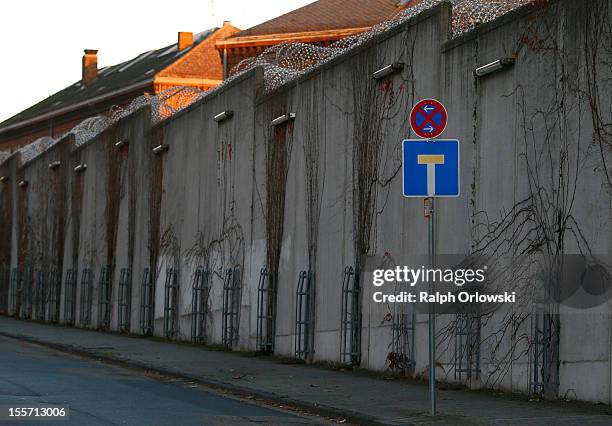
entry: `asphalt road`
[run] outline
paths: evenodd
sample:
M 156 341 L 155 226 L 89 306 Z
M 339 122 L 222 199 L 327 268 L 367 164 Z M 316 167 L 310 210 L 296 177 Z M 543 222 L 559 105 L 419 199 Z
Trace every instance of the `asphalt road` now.
M 69 421 L 30 421 L 0 422 L 1 424 L 36 425 L 67 424 L 90 425 L 222 425 L 263 424 L 267 425 L 314 424 L 313 418 L 302 418 L 294 414 L 224 396 L 206 389 L 195 383 L 162 377 L 145 376 L 137 372 L 52 350 L 9 338 L 0 337 L 0 408 L 6 412 L 8 406 L 25 407 L 45 404 L 69 407 Z

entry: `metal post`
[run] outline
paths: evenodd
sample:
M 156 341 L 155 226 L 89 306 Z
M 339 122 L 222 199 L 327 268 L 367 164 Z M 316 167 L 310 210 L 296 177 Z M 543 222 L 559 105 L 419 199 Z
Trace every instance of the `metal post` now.
M 430 413 L 432 416 L 436 415 L 436 396 L 435 373 L 436 366 L 435 339 L 435 304 L 430 302 L 429 307 L 429 387 Z M 432 196 L 429 200 L 428 230 L 429 268 L 435 268 L 435 220 L 434 215 L 435 211 L 434 200 Z M 435 290 L 435 285 L 430 282 L 430 293 Z

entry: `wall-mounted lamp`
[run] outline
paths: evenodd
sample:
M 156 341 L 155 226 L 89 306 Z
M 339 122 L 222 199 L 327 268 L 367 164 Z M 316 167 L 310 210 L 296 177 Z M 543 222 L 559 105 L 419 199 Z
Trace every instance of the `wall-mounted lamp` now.
M 87 165 L 83 163 L 78 165 L 74 168 L 74 171 L 78 173 L 83 172 L 87 167 Z
M 390 64 L 379 70 L 373 73 L 373 77 L 375 80 L 379 80 L 384 78 L 394 73 L 402 71 L 404 68 L 404 63 L 400 62 L 395 62 L 391 64 Z
M 169 145 L 165 144 L 162 144 L 157 146 L 152 150 L 155 155 L 156 153 L 156 155 L 164 152 L 168 150 L 169 149 Z
M 8 181 L 9 177 L 5 175 L 6 176 L 0 176 L 0 182 L 3 183 L 7 181 Z
M 271 126 L 278 126 L 290 120 L 294 120 L 297 114 L 293 113 L 286 113 L 276 118 L 271 121 Z
M 27 188 L 28 182 L 26 180 L 22 180 L 18 183 L 19 187 L 25 188 L 26 186 Z
M 234 114 L 233 110 L 226 110 L 214 116 L 214 121 L 218 123 L 226 120 L 232 118 Z
M 512 66 L 516 63 L 514 58 L 502 58 L 483 66 L 479 67 L 474 70 L 474 75 L 479 78 L 487 75 L 502 69 Z
M 59 161 L 54 161 L 50 163 L 49 162 L 48 168 L 50 169 L 54 169 L 58 168 L 61 164 L 61 162 Z
M 120 140 L 114 144 L 117 149 L 119 149 L 128 144 L 129 144 L 129 140 L 127 139 L 122 139 Z

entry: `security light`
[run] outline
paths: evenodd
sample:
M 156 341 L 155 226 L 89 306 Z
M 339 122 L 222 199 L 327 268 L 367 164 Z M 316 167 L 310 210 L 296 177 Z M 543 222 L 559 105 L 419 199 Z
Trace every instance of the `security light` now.
M 293 113 L 287 113 L 285 114 L 280 116 L 271 121 L 271 126 L 278 126 L 290 120 L 294 120 L 297 114 Z
M 214 116 L 214 121 L 218 123 L 226 120 L 232 118 L 234 114 L 233 110 L 226 110 Z
M 375 80 L 379 80 L 396 72 L 402 71 L 404 68 L 404 63 L 400 62 L 395 62 L 393 63 L 388 65 L 381 69 L 373 73 L 373 77 Z
M 87 167 L 87 165 L 83 163 L 78 165 L 74 168 L 75 173 L 76 172 L 79 173 L 84 171 Z
M 60 166 L 61 162 L 59 161 L 54 161 L 50 163 L 49 162 L 48 168 L 50 169 L 54 169 Z
M 512 66 L 516 63 L 514 58 L 502 58 L 483 66 L 479 67 L 475 69 L 474 74 L 477 77 L 483 77 L 494 72 L 502 69 L 508 67 Z
M 119 149 L 128 144 L 129 144 L 129 140 L 127 139 L 122 139 L 115 143 L 115 147 Z
M 0 178 L 0 182 L 4 183 L 5 182 L 8 180 L 8 176 L 1 176 Z
M 152 149 L 154 154 L 159 154 L 164 152 L 168 150 L 169 148 L 170 147 L 166 144 L 163 144 L 159 145 Z
M 23 187 L 25 187 L 29 184 L 28 183 L 26 180 L 22 180 L 18 183 L 19 187 L 25 188 Z

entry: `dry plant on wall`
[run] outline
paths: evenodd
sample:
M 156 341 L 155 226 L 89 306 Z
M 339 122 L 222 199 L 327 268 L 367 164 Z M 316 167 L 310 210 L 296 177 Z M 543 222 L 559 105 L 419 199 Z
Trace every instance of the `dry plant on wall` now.
M 533 334 L 535 302 L 547 295 L 558 301 L 561 280 L 569 247 L 577 248 L 578 253 L 587 257 L 594 255 L 575 215 L 578 190 L 585 167 L 596 158 L 585 142 L 588 132 L 579 124 L 588 119 L 590 101 L 580 76 L 585 74 L 584 66 L 558 35 L 565 32 L 562 14 L 567 13 L 561 4 L 529 22 L 517 44 L 518 55 L 533 58 L 530 63 L 547 64 L 546 83 L 531 80 L 527 74 L 515 74 L 516 87 L 504 96 L 515 104 L 518 152 L 516 176 L 523 176 L 518 182 L 521 188 L 513 205 L 499 211 L 480 209 L 478 195 L 480 182 L 475 175 L 471 203 L 473 210 L 472 257 L 486 263 L 491 271 L 487 284 L 493 293 L 517 292 L 517 303 L 510 309 L 501 309 L 497 306 L 485 307 L 477 314 L 481 329 L 480 342 L 472 348 L 481 359 L 480 379 L 485 387 L 494 388 L 507 379 L 513 363 L 533 358 L 538 337 Z M 537 375 L 543 384 L 536 390 L 552 396 L 556 394 L 559 380 L 559 304 L 547 304 L 544 317 L 547 342 L 544 346 L 543 365 L 531 366 L 539 371 L 531 371 L 530 376 Z M 441 356 L 450 352 L 459 326 L 456 320 L 450 322 L 439 331 L 438 344 L 442 349 Z M 476 137 L 474 144 L 479 145 L 481 141 Z
M 161 216 L 161 206 L 163 190 L 163 159 L 161 155 L 156 155 L 150 161 L 149 198 L 149 228 L 148 233 L 149 269 L 153 275 L 153 283 L 159 274 L 158 265 L 158 259 L 160 254 L 161 234 L 160 224 Z M 164 140 L 163 129 L 159 126 L 152 129 L 150 134 L 151 138 L 151 147 L 160 146 Z

